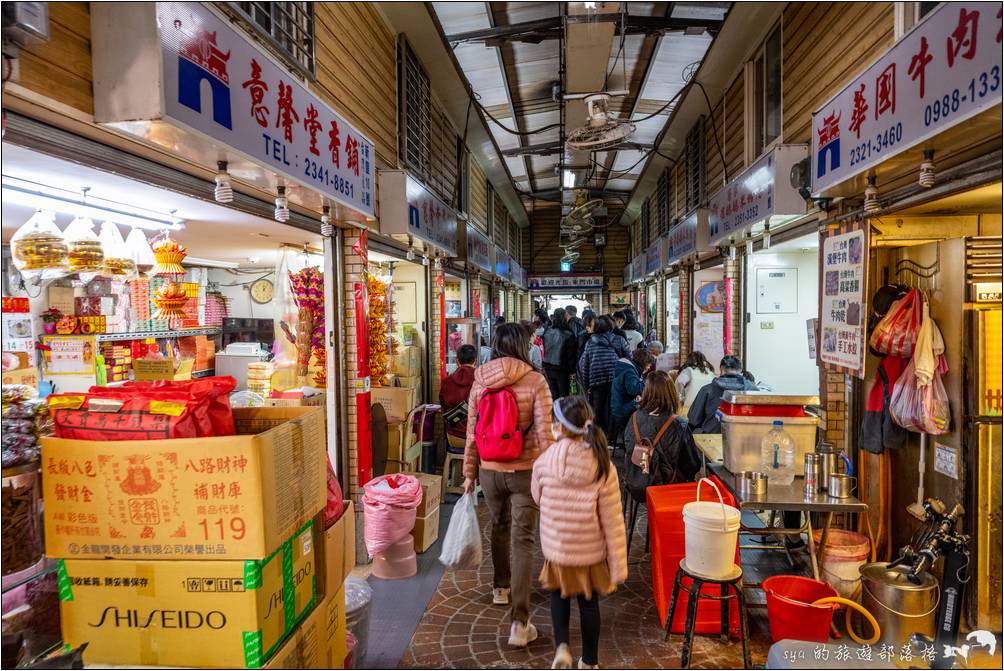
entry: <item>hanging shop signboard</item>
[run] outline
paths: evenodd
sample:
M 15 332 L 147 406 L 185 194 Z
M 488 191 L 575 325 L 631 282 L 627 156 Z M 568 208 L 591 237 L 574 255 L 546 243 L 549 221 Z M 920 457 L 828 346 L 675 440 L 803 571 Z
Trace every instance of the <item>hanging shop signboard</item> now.
M 227 159 L 231 174 L 273 193 L 277 184 L 286 184 L 290 199 L 318 209 L 322 201 L 317 193 L 371 217 L 375 214 L 375 153 L 374 144 L 243 34 L 201 3 L 183 2 L 152 3 L 119 3 L 93 8 L 95 119 L 141 137 L 205 166 Z
M 517 287 L 525 289 L 526 287 L 526 278 L 525 271 L 520 264 L 518 264 L 515 260 L 511 260 L 511 270 L 510 272 L 512 281 Z
M 509 255 L 497 246 L 495 249 L 495 273 L 498 278 L 505 279 L 510 279 L 511 270 L 510 259 Z
M 867 256 L 868 244 L 866 222 L 856 222 L 823 233 L 820 256 L 822 288 L 820 301 L 819 336 L 819 361 L 862 378 L 864 373 L 866 327 L 865 323 L 868 313 L 865 301 Z
M 631 271 L 632 275 L 632 281 L 637 282 L 643 279 L 645 275 L 645 254 L 643 253 L 633 258 L 631 263 L 632 269 Z
M 697 236 L 698 212 L 694 211 L 670 230 L 668 234 L 668 245 L 667 260 L 670 265 L 678 262 L 697 251 Z
M 861 75 L 813 114 L 811 175 L 813 195 L 827 195 L 828 190 L 855 176 L 1000 103 L 1002 99 L 1001 37 L 1002 23 L 1000 2 L 951 2 L 942 4 L 928 15 Z M 995 122 L 999 133 L 999 115 Z
M 492 257 L 492 246 L 487 237 L 471 225 L 467 225 L 467 260 L 485 272 L 494 273 L 494 265 Z
M 381 232 L 402 241 L 417 239 L 440 250 L 451 258 L 458 255 L 458 223 L 455 211 L 420 182 L 402 170 L 391 171 L 381 171 L 379 178 L 381 219 Z
M 646 275 L 651 275 L 655 273 L 659 270 L 664 267 L 663 260 L 663 238 L 659 238 L 647 248 L 645 254 L 645 266 L 644 270 Z
M 603 288 L 603 275 L 599 273 L 568 273 L 557 275 L 529 275 L 528 286 L 531 291 L 580 291 L 599 290 Z
M 779 145 L 767 153 L 714 195 L 709 202 L 709 226 L 708 241 L 712 246 L 724 241 L 740 242 L 745 232 L 770 217 L 777 215 L 800 215 L 806 212 L 805 200 L 791 184 L 790 175 L 792 167 L 807 157 L 809 148 L 805 145 Z

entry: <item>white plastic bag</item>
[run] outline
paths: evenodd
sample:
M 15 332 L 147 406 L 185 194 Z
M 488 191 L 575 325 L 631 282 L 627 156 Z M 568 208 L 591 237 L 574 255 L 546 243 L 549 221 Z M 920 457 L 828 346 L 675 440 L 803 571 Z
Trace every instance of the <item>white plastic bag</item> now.
M 483 556 L 481 535 L 477 515 L 475 493 L 464 493 L 455 505 L 444 540 L 440 560 L 447 567 L 459 570 L 476 568 L 481 564 Z

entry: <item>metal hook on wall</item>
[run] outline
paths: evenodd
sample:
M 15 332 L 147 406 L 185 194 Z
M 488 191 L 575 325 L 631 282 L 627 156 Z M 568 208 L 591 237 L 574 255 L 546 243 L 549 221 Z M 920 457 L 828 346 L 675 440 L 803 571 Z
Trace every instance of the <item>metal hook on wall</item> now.
M 907 286 L 927 291 L 936 291 L 938 287 L 938 278 L 941 269 L 940 244 L 936 244 L 936 256 L 935 261 L 927 265 L 920 264 L 910 259 L 904 258 L 897 261 L 896 266 L 896 277 L 899 282 L 900 277 L 905 274 Z

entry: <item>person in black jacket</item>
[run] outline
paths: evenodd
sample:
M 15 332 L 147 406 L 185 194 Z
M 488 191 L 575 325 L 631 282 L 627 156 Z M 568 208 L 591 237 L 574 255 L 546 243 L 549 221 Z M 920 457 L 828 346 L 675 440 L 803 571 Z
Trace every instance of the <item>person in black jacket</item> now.
M 580 356 L 595 329 L 596 318 L 596 313 L 590 309 L 585 309 L 582 318 L 583 330 L 577 336 L 577 350 Z
M 645 488 L 650 486 L 692 481 L 701 470 L 703 460 L 685 418 L 678 416 L 679 400 L 675 385 L 664 371 L 653 371 L 646 377 L 644 389 L 636 411 L 628 421 L 624 431 L 627 470 L 625 484 L 632 497 L 639 502 L 645 501 Z M 643 438 L 652 441 L 656 454 L 650 460 L 649 474 L 632 463 L 631 456 L 636 446 Z
M 741 391 L 756 390 L 756 386 L 748 381 L 743 375 L 743 366 L 740 360 L 732 355 L 726 355 L 720 362 L 720 375 L 710 383 L 704 386 L 698 393 L 688 412 L 688 419 L 691 430 L 695 433 L 716 434 L 721 432 L 721 424 L 716 414 L 725 391 Z
M 578 358 L 577 353 L 577 342 L 565 319 L 565 311 L 559 308 L 555 310 L 550 320 L 550 324 L 543 330 L 543 365 L 544 373 L 554 399 L 561 398 L 570 395 L 570 383 L 571 375 L 575 373 Z

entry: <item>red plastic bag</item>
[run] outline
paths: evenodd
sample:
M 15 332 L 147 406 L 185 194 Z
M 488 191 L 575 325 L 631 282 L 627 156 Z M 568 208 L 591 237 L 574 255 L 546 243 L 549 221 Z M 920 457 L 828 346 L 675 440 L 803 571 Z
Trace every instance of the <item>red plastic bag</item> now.
M 923 296 L 917 289 L 911 289 L 904 297 L 896 301 L 874 329 L 870 337 L 869 344 L 874 351 L 882 354 L 903 357 L 912 357 L 923 320 Z
M 199 396 L 184 390 L 159 389 L 155 388 L 136 388 L 128 389 L 120 387 L 111 388 L 92 386 L 87 395 L 88 399 L 128 400 L 138 393 L 142 393 L 145 398 L 157 400 L 174 401 L 184 400 L 195 427 L 195 433 L 197 437 L 211 437 L 215 435 L 209 413 L 209 404 L 204 395 Z
M 136 389 L 118 398 L 110 395 L 56 394 L 47 397 L 57 438 L 98 441 L 154 440 L 198 437 L 191 396 L 184 393 L 162 394 L 152 397 Z
M 329 457 L 327 460 L 327 500 L 324 512 L 324 527 L 328 528 L 338 521 L 344 512 L 344 503 L 342 491 L 338 480 L 334 471 Z
M 918 386 L 912 361 L 903 372 L 894 385 L 890 399 L 889 412 L 894 422 L 909 431 L 934 435 L 941 435 L 948 432 L 951 418 L 949 401 L 940 374 L 935 373 L 928 385 Z
M 173 391 L 184 391 L 206 399 L 208 416 L 211 427 L 208 433 L 199 435 L 214 436 L 234 435 L 236 432 L 229 395 L 236 387 L 236 380 L 230 376 L 213 376 L 194 380 L 178 381 L 144 381 L 128 382 L 112 389 L 164 390 Z M 104 389 L 100 387 L 92 387 L 91 390 Z

